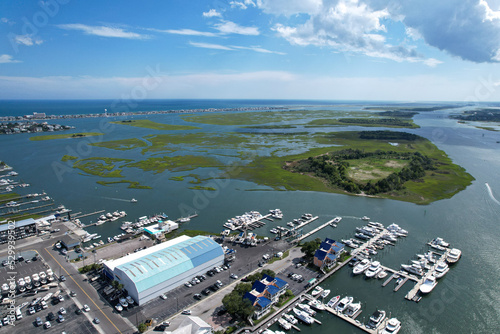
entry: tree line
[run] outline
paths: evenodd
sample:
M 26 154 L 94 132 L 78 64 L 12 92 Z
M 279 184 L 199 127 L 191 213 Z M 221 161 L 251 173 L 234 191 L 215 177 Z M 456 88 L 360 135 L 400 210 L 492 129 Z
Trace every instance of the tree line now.
M 425 176 L 425 171 L 435 169 L 432 159 L 418 152 L 406 152 L 384 151 L 380 150 L 373 152 L 367 152 L 357 149 L 346 149 L 315 157 L 310 157 L 300 161 L 291 168 L 293 172 L 311 173 L 318 177 L 326 180 L 332 185 L 340 188 L 350 193 L 359 193 L 363 192 L 372 195 L 388 192 L 394 190 L 399 190 L 404 188 L 404 183 L 410 180 L 415 180 Z M 365 183 L 358 182 L 348 176 L 349 160 L 355 160 L 369 158 L 373 157 L 383 159 L 409 160 L 408 165 L 398 172 L 394 172 L 385 178 L 373 183 L 369 181 Z

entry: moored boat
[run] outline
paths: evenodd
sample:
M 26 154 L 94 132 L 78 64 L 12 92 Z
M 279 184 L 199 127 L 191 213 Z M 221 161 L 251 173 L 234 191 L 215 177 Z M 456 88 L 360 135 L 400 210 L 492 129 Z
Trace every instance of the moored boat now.
M 340 299 L 340 295 L 338 295 L 333 297 L 332 297 L 327 304 L 327 306 L 331 308 L 335 306 L 335 305 Z
M 371 329 L 375 329 L 381 325 L 386 316 L 386 312 L 383 310 L 377 310 L 370 316 L 369 321 L 366 325 L 366 327 Z
M 349 304 L 346 308 L 345 314 L 350 317 L 352 317 L 358 313 L 358 312 L 361 308 L 361 303 L 359 302 L 357 303 L 353 303 Z
M 433 276 L 437 278 L 437 279 L 441 278 L 449 271 L 449 267 L 445 262 L 441 261 L 436 266 L 434 270 Z
M 365 275 L 367 278 L 371 278 L 374 277 L 383 270 L 381 266 L 379 261 L 375 261 L 373 262 L 372 262 L 369 268 L 365 271 Z
M 292 326 L 289 322 L 282 318 L 281 317 L 278 321 L 279 325 L 284 329 L 286 330 L 290 330 L 292 327 Z
M 401 322 L 396 318 L 392 318 L 387 322 L 386 326 L 382 332 L 382 334 L 395 334 L 399 332 L 401 328 Z
M 293 308 L 293 311 L 297 318 L 307 324 L 311 324 L 314 323 L 314 319 L 305 312 L 299 309 L 295 308 Z
M 297 324 L 298 322 L 297 320 L 293 315 L 289 314 L 283 314 L 283 317 L 285 320 L 293 325 Z
M 312 296 L 316 296 L 320 294 L 322 292 L 323 292 L 324 289 L 322 287 L 318 286 L 316 286 L 314 290 L 311 293 Z
M 343 298 L 342 298 L 335 308 L 335 310 L 339 312 L 343 312 L 347 307 L 353 301 L 353 297 L 347 296 Z
M 432 276 L 427 277 L 424 282 L 420 287 L 420 289 L 419 289 L 421 293 L 426 294 L 432 291 L 437 284 L 437 281 L 435 277 L 431 275 Z
M 363 273 L 366 270 L 370 267 L 371 263 L 372 262 L 368 259 L 362 259 L 353 269 L 353 274 L 356 275 Z
M 310 306 L 315 309 L 321 311 L 325 309 L 324 305 L 318 300 L 314 299 L 315 300 L 311 300 L 309 303 Z
M 322 291 L 320 296 L 323 298 L 325 298 L 330 294 L 331 290 L 325 289 L 323 292 Z
M 460 259 L 461 255 L 461 251 L 458 249 L 454 248 L 450 250 L 446 258 L 446 260 L 449 264 L 453 264 L 457 262 Z

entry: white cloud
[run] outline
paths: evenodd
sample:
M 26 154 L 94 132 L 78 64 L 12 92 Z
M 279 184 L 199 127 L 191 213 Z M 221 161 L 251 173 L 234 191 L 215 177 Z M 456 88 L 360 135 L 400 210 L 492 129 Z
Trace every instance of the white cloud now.
M 14 60 L 12 56 L 11 55 L 3 54 L 1 55 L 0 56 L 0 64 L 5 63 L 18 63 L 21 61 L 17 60 Z
M 35 44 L 37 45 L 41 45 L 43 42 L 44 41 L 36 37 L 32 37 L 29 35 L 16 35 L 15 37 L 15 41 L 17 44 L 21 44 L 27 46 L 31 46 Z
M 202 48 L 212 49 L 221 50 L 226 50 L 231 51 L 235 50 L 233 48 L 218 44 L 206 43 L 193 42 L 189 42 L 190 45 L 195 47 Z
M 81 31 L 89 35 L 94 35 L 104 37 L 118 38 L 133 39 L 148 39 L 150 36 L 126 31 L 121 28 L 105 26 L 92 26 L 81 24 L 62 24 L 57 27 L 67 30 L 76 30 Z
M 452 55 L 474 62 L 500 62 L 495 56 L 500 46 L 500 12 L 491 8 L 493 0 L 466 0 L 446 1 L 424 0 L 364 0 L 376 9 L 387 9 L 392 18 L 399 18 L 403 24 L 413 32 L 417 32 L 427 44 L 447 52 Z M 499 4 L 497 0 L 497 8 Z
M 219 50 L 233 51 L 240 50 L 247 50 L 254 51 L 260 53 L 275 54 L 284 55 L 286 54 L 281 52 L 275 51 L 273 51 L 259 47 L 260 46 L 252 46 L 248 47 L 244 46 L 237 46 L 235 45 L 227 46 L 219 44 L 205 43 L 193 42 L 189 42 L 189 45 L 200 48 L 203 48 Z
M 224 73 L 196 73 L 185 75 L 164 75 L 157 78 L 160 83 L 156 89 L 147 92 L 147 99 L 162 98 L 227 98 L 290 99 L 357 100 L 448 101 L 463 101 L 474 92 L 478 84 L 476 73 L 462 80 L 431 75 L 400 76 L 392 77 L 348 77 L 295 75 L 289 72 L 277 71 L 258 71 L 256 72 Z M 144 83 L 144 77 L 93 77 L 89 76 L 73 77 L 22 77 L 0 76 L 0 98 L 34 98 L 56 99 L 65 98 L 119 98 Z M 489 96 L 488 101 L 500 101 L 500 89 Z
M 221 13 L 220 13 L 215 9 L 211 9 L 207 12 L 203 12 L 203 17 L 220 17 L 222 16 Z
M 232 8 L 239 8 L 244 10 L 248 8 L 250 6 L 255 7 L 256 5 L 254 1 L 252 0 L 245 0 L 243 1 L 230 1 L 229 5 L 230 4 Z
M 233 48 L 245 50 L 249 50 L 254 51 L 260 53 L 267 53 L 272 54 L 285 55 L 286 53 L 276 51 L 272 51 L 267 49 L 262 48 L 258 46 L 245 47 L 243 46 L 230 46 Z
M 149 29 L 147 30 L 163 33 L 193 36 L 200 36 L 211 37 L 218 36 L 218 34 L 211 32 L 206 32 L 189 29 L 171 29 L 167 30 L 153 29 Z
M 311 15 L 319 13 L 323 7 L 322 5 L 323 1 L 321 0 L 257 0 L 257 6 L 265 12 L 269 14 L 291 16 L 289 15 L 302 14 L 309 14 Z
M 257 27 L 247 27 L 241 26 L 236 23 L 229 21 L 223 21 L 213 26 L 223 34 L 234 34 L 247 35 L 251 35 L 255 36 L 260 34 L 260 33 Z
M 402 61 L 421 62 L 430 66 L 436 66 L 438 61 L 427 60 L 412 47 L 408 47 L 401 45 L 391 45 L 386 42 L 387 29 L 381 21 L 390 17 L 389 12 L 384 8 L 377 10 L 373 10 L 366 4 L 358 0 L 325 0 L 320 11 L 313 11 L 308 20 L 304 23 L 293 26 L 288 26 L 277 23 L 273 29 L 281 36 L 292 44 L 303 46 L 312 45 L 323 47 L 329 47 L 342 52 L 351 52 L 360 53 L 372 57 L 385 58 L 400 62 Z

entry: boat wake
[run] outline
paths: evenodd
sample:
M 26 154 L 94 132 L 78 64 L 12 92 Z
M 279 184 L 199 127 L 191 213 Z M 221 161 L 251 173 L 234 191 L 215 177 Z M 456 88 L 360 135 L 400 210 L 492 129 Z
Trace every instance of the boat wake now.
M 488 183 L 485 183 L 488 193 L 490 197 L 496 204 L 500 205 L 500 203 L 494 196 L 492 192 L 491 188 Z
M 101 198 L 107 199 L 119 201 L 130 202 L 130 199 L 126 199 L 114 198 L 107 197 L 103 197 Z

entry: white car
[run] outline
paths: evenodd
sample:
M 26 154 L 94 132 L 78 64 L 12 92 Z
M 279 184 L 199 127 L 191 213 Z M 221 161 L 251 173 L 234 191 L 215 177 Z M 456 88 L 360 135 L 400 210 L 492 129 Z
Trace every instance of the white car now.
M 238 276 L 237 275 L 233 273 L 233 274 L 230 275 L 230 277 L 234 279 L 238 279 Z
M 184 315 L 191 315 L 191 310 L 183 310 L 182 313 Z
M 185 286 L 189 288 L 193 286 L 188 282 L 187 282 L 183 284 L 185 285 Z
M 161 299 L 166 300 L 168 298 L 166 294 L 161 294 L 160 297 Z
M 127 302 L 131 305 L 133 305 L 135 301 L 133 299 L 131 296 L 127 296 L 126 299 Z
M 115 305 L 115 309 L 119 312 L 123 311 L 123 308 L 119 303 Z
M 64 307 L 61 307 L 59 311 L 60 314 L 66 314 L 66 311 Z
M 44 324 L 45 329 L 51 328 L 51 323 L 48 321 L 47 320 Z
M 90 310 L 89 306 L 86 304 L 83 306 L 83 310 L 86 312 L 89 312 Z

